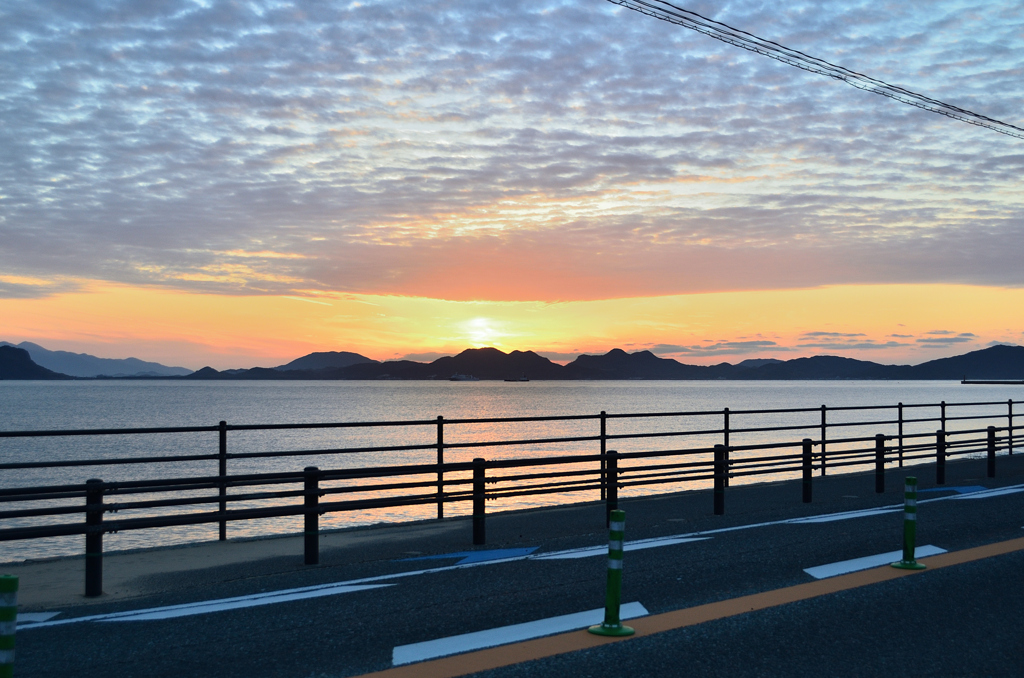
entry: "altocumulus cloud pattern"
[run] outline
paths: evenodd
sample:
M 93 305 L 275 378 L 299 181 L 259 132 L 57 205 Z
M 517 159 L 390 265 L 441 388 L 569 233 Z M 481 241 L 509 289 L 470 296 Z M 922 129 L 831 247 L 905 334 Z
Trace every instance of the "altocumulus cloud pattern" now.
M 0 235 L 0 296 L 40 296 L 93 279 L 242 294 L 333 290 L 459 298 L 572 299 L 865 282 L 957 282 L 1024 285 L 1015 244 L 1024 240 L 1024 199 L 1020 189 L 1024 142 L 902 106 L 599 0 L 244 2 L 169 0 L 148 3 L 84 1 L 7 3 L 0 18 Z M 860 2 L 763 3 L 686 3 L 695 12 L 844 66 L 1016 125 L 1024 108 L 1024 11 L 1018 2 L 971 4 L 947 0 L 880 7 Z

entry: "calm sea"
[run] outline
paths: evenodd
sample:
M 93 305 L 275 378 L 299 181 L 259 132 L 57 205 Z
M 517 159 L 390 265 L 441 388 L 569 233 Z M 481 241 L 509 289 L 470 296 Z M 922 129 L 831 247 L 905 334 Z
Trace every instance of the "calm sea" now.
M 731 408 L 730 425 L 735 429 L 820 422 L 820 413 L 743 415 L 740 410 L 832 407 L 1023 400 L 1024 386 L 967 386 L 954 382 L 797 381 L 785 382 L 698 381 L 490 382 L 194 382 L 162 381 L 32 382 L 0 381 L 0 431 L 216 425 L 221 420 L 236 424 L 419 420 L 565 415 L 704 411 L 714 415 L 652 419 L 610 419 L 607 433 L 721 429 L 724 408 Z M 217 450 L 217 433 L 0 439 L 0 462 L 213 453 Z M 360 445 L 430 444 L 436 441 L 436 425 L 414 427 L 229 433 L 229 451 L 315 450 Z M 216 474 L 216 461 L 146 466 L 83 467 L 52 470 L 3 471 L 0 487 L 77 483 L 93 477 L 111 480 Z M 310 464 L 325 468 L 432 462 L 436 453 L 429 451 L 231 461 L 229 473 L 298 470 Z M 562 423 L 446 425 L 446 443 L 491 439 L 515 439 L 598 434 L 598 421 Z M 202 541 L 216 538 L 216 526 L 193 526 L 121 533 L 105 536 L 105 549 L 112 550 Z M 446 451 L 446 461 L 597 452 L 597 442 Z M 82 553 L 84 536 L 0 543 L 0 562 Z M 320 522 L 326 528 L 431 517 L 435 509 L 429 506 L 326 515 Z M 229 523 L 229 536 L 240 537 L 299 532 L 300 518 Z M 598 498 L 594 492 L 565 496 L 532 497 L 488 506 L 489 511 Z M 668 449 L 679 440 L 650 439 L 615 443 L 618 450 Z M 895 412 L 852 413 L 828 412 L 829 422 L 892 419 Z M 775 440 L 762 434 L 733 434 L 732 445 Z M 701 446 L 721 442 L 719 435 L 690 438 L 686 445 Z M 908 417 L 938 417 L 939 407 L 914 410 Z M 935 423 L 906 426 L 906 433 L 935 431 Z M 895 433 L 894 426 L 880 425 L 861 434 Z M 462 504 L 445 509 L 448 515 L 464 514 L 470 507 Z M 998 420 L 969 423 L 1005 426 L 1006 416 Z M 664 486 L 631 493 L 668 491 Z M 817 437 L 813 431 L 792 437 Z

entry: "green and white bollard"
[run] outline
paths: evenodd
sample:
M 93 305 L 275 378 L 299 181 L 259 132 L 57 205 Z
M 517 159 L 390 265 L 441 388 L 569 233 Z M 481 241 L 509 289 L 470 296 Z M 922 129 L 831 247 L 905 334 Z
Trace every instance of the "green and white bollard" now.
M 15 652 L 15 634 L 17 615 L 17 594 L 19 581 L 18 577 L 9 575 L 0 575 L 0 678 L 12 678 Z
M 916 477 L 908 476 L 905 482 L 905 502 L 904 525 L 903 552 L 902 560 L 891 564 L 892 567 L 900 569 L 917 570 L 925 569 L 926 565 L 917 563 L 915 559 L 916 526 L 917 512 L 917 482 Z
M 612 510 L 610 520 L 610 532 L 605 617 L 602 624 L 589 627 L 588 631 L 593 634 L 607 636 L 629 636 L 635 633 L 634 629 L 621 623 L 620 614 L 625 512 L 621 510 Z

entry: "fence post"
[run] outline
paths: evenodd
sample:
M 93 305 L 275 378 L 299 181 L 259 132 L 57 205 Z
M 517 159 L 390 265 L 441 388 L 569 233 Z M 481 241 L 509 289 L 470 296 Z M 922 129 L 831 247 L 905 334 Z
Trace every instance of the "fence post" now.
M 802 442 L 803 449 L 802 452 L 802 470 L 803 472 L 802 485 L 803 494 L 802 499 L 803 503 L 812 503 L 812 479 L 813 475 L 812 454 L 813 441 L 806 437 Z
M 824 403 L 821 407 L 821 475 L 826 476 L 826 451 L 827 429 L 826 416 L 827 408 Z
M 437 519 L 442 519 L 444 512 L 444 474 L 442 469 L 444 462 L 444 423 L 443 416 L 437 416 L 437 440 L 436 445 L 438 470 L 437 475 Z
M 726 448 L 722 445 L 715 445 L 714 450 L 714 489 L 713 493 L 714 503 L 714 515 L 724 515 L 724 493 L 726 470 Z
M 473 545 L 482 545 L 486 544 L 485 519 L 485 459 L 476 457 L 473 461 Z
M 17 613 L 17 596 L 19 584 L 19 577 L 11 575 L 0 575 L 0 678 L 12 678 L 15 653 L 15 636 Z
M 903 468 L 904 441 L 903 437 L 904 433 L 903 431 L 904 427 L 903 414 L 903 404 L 901 401 L 898 405 L 898 449 L 899 467 Z
M 309 565 L 315 565 L 319 563 L 319 532 L 318 521 L 319 513 L 318 509 L 319 491 L 318 483 L 319 479 L 319 468 L 314 466 L 304 468 L 304 505 L 305 509 L 304 520 L 304 564 Z
M 226 421 L 219 421 L 219 476 L 220 480 L 219 489 L 219 510 L 222 514 L 226 513 L 227 507 L 226 490 L 227 462 L 227 426 Z M 219 523 L 219 541 L 226 541 L 226 531 L 227 523 L 226 519 L 221 519 Z
M 618 452 L 615 450 L 609 450 L 606 455 L 607 464 L 606 471 L 607 486 L 606 497 L 606 526 L 610 525 L 612 513 L 618 509 Z
M 940 409 L 941 427 L 944 432 L 946 429 L 946 401 L 941 401 L 940 405 Z
M 1013 399 L 1008 399 L 1008 435 L 1007 439 L 1008 455 L 1012 456 L 1013 454 L 1014 431 L 1013 426 Z
M 987 429 L 987 478 L 995 478 L 996 464 L 996 430 L 994 426 L 989 426 Z
M 624 511 L 616 510 L 612 514 L 609 526 L 609 544 L 605 612 L 604 620 L 602 624 L 589 627 L 588 632 L 598 635 L 609 636 L 626 636 L 634 634 L 634 629 L 623 625 L 620 620 L 622 569 L 624 538 Z
M 936 484 L 941 485 L 945 484 L 945 464 L 946 450 L 945 431 L 940 429 L 936 433 Z
M 606 445 L 607 441 L 606 422 L 607 416 L 605 411 L 601 411 L 600 416 L 600 453 L 601 457 L 600 466 L 600 481 L 601 485 L 600 494 L 600 500 L 605 502 L 606 496 L 607 472 L 606 461 Z
M 875 493 L 885 493 L 885 470 L 884 466 L 885 462 L 885 436 L 882 434 L 876 434 L 875 439 L 875 451 L 876 455 L 875 472 Z
M 727 406 L 724 410 L 724 437 L 723 442 L 726 452 L 726 458 L 727 470 L 729 466 L 730 436 L 730 411 Z M 729 487 L 729 476 L 727 472 L 725 479 L 725 487 Z
M 86 526 L 85 597 L 96 597 L 102 595 L 103 535 L 102 527 L 104 510 L 103 505 L 103 481 L 99 479 L 91 479 L 86 481 Z

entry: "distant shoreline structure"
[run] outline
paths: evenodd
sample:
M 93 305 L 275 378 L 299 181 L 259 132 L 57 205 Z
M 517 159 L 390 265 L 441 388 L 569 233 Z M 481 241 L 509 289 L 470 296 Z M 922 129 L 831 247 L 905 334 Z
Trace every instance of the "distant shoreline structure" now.
M 970 380 L 963 378 L 960 383 L 966 385 L 1024 385 L 1024 380 Z

